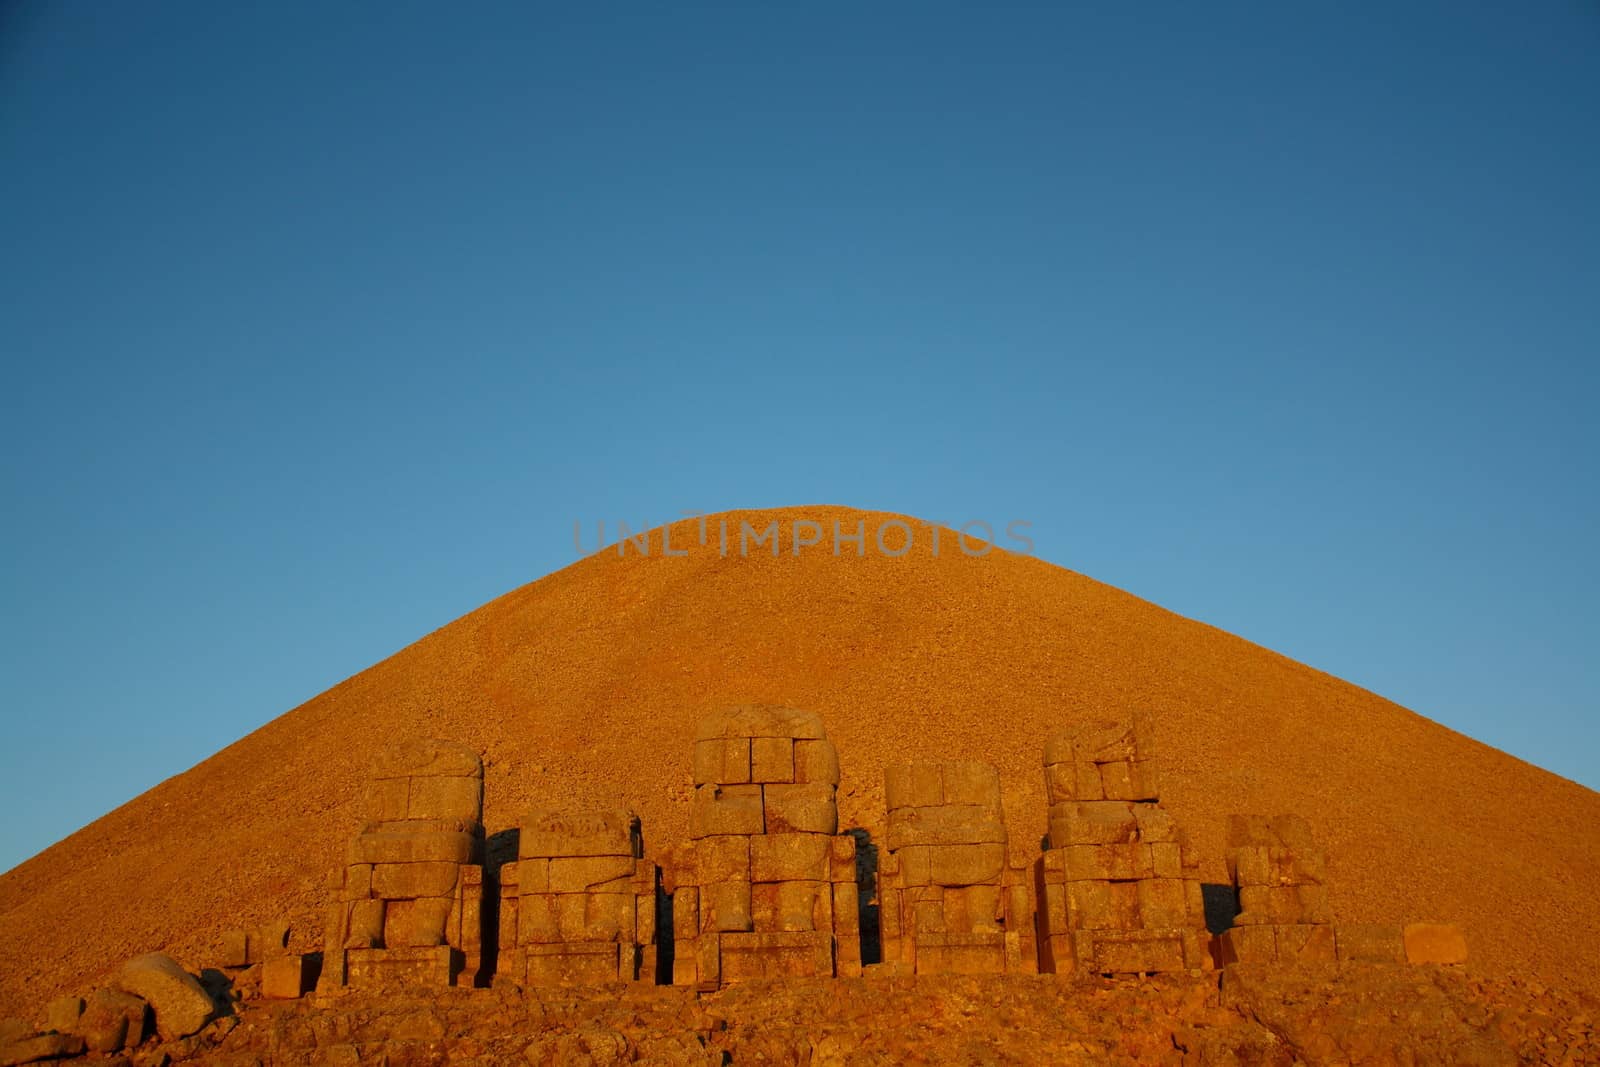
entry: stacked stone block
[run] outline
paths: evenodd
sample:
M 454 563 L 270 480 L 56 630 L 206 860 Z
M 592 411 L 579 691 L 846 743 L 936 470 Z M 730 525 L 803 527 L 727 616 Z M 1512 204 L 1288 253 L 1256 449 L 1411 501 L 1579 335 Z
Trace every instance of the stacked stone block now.
M 656 903 L 658 880 L 656 864 L 643 859 L 639 819 L 627 810 L 566 811 L 540 808 L 525 817 L 519 829 L 518 859 L 499 868 L 498 959 L 495 978 L 522 985 L 585 984 L 620 981 L 654 981 L 656 966 Z
M 345 865 L 334 877 L 338 901 L 330 906 L 325 935 L 321 987 L 475 984 L 482 962 L 483 829 L 481 825 L 483 770 L 480 758 L 469 748 L 441 740 L 404 741 L 385 752 L 375 765 L 364 801 L 364 821 L 349 845 Z
M 699 723 L 693 757 L 694 795 L 690 815 L 690 840 L 677 849 L 666 870 L 667 888 L 672 894 L 674 983 L 712 990 L 740 980 L 765 977 L 859 975 L 861 969 L 855 840 L 837 832 L 838 755 L 817 714 L 788 708 L 750 706 L 713 714 Z
M 886 769 L 887 834 L 878 869 L 880 938 L 884 965 L 902 973 L 1036 973 L 1037 948 L 1027 868 L 1008 864 L 999 775 L 994 767 L 975 761 L 895 765 Z
M 1315 845 L 1306 820 L 1294 815 L 1267 816 L 1231 815 L 1227 823 L 1226 865 L 1238 899 L 1239 911 L 1233 926 L 1218 938 L 1219 963 L 1333 962 L 1339 957 L 1327 894 L 1325 856 Z
M 1041 958 L 1044 970 L 1095 974 L 1164 972 L 1200 968 L 1210 963 L 1197 855 L 1168 812 L 1161 809 L 1153 739 L 1143 715 L 1085 722 L 1053 735 L 1046 743 L 1044 762 L 1049 812 L 1048 845 L 1039 864 L 1043 897 Z

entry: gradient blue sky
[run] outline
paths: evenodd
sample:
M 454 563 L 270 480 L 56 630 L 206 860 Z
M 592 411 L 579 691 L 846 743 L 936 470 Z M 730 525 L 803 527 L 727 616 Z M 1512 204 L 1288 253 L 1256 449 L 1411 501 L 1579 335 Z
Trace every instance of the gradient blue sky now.
M 1031 520 L 1038 554 L 1323 668 L 1587 785 L 1600 786 L 1596 365 L 1600 338 L 1600 13 L 1593 3 L 1289 5 L 674 5 L 97 3 L 43 0 L 0 8 L 0 343 L 4 360 L 4 631 L 0 635 L 0 866 L 4 868 L 479 603 L 573 561 L 572 520 L 661 522 L 685 510 L 837 501 L 943 519 Z

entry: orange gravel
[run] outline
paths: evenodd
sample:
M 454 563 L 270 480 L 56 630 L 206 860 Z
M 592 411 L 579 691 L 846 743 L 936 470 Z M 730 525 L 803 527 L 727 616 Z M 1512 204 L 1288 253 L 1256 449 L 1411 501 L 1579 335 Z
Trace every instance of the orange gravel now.
M 286 915 L 301 949 L 319 948 L 324 885 L 350 834 L 364 767 L 390 737 L 415 733 L 459 739 L 485 754 L 487 829 L 507 828 L 534 801 L 628 804 L 642 815 L 647 849 L 657 856 L 685 831 L 693 723 L 710 708 L 741 702 L 787 703 L 820 711 L 842 755 L 841 824 L 882 832 L 884 764 L 913 757 L 985 759 L 1001 768 L 1013 849 L 1035 853 L 1046 826 L 1040 759 L 1045 734 L 1075 717 L 1139 706 L 1151 711 L 1163 757 L 1163 800 L 1201 846 L 1206 880 L 1223 882 L 1223 824 L 1230 811 L 1304 814 L 1328 851 L 1334 913 L 1343 922 L 1442 920 L 1464 925 L 1477 966 L 1533 972 L 1550 984 L 1600 990 L 1600 795 L 1449 730 L 1350 684 L 1056 566 L 996 551 L 985 559 L 962 556 L 946 531 L 939 559 L 931 557 L 924 525 L 910 554 L 896 560 L 871 552 L 871 534 L 888 514 L 810 507 L 734 515 L 759 527 L 781 520 L 785 554 L 718 557 L 715 517 L 704 549 L 693 519 L 674 525 L 672 544 L 691 548 L 688 558 L 661 558 L 659 530 L 649 559 L 607 550 L 495 600 L 279 718 L 187 772 L 163 783 L 0 877 L 0 1015 L 35 1012 L 50 995 L 81 989 L 134 954 L 163 947 L 194 968 L 212 961 L 221 930 Z M 869 556 L 833 556 L 830 536 L 795 559 L 789 541 L 792 520 L 867 522 Z

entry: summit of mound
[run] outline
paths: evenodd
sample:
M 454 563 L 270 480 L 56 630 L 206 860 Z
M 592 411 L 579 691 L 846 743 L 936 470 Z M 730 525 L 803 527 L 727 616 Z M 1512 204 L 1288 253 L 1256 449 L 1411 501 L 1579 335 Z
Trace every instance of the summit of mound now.
M 642 815 L 647 852 L 656 856 L 685 833 L 694 724 L 707 711 L 738 703 L 784 704 L 820 712 L 841 756 L 840 823 L 882 835 L 884 765 L 909 758 L 979 758 L 1000 767 L 1013 849 L 1034 852 L 1047 826 L 1040 757 L 1045 736 L 1062 724 L 1112 709 L 1146 709 L 1161 747 L 1163 800 L 1203 851 L 1205 879 L 1223 883 L 1223 822 L 1229 812 L 1302 813 L 1328 853 L 1333 909 L 1342 922 L 1438 919 L 1465 927 L 1476 967 L 1532 971 L 1551 983 L 1600 990 L 1600 917 L 1590 898 L 1600 879 L 1600 795 L 1456 733 L 1346 682 L 1057 566 L 1000 550 L 969 557 L 946 530 L 936 557 L 926 523 L 881 513 L 813 507 L 716 515 L 671 526 L 674 557 L 663 556 L 661 530 L 650 534 L 650 556 L 608 548 L 491 602 L 327 691 L 0 876 L 0 1015 L 82 987 L 134 954 L 161 947 L 202 965 L 222 929 L 287 916 L 302 947 L 318 948 L 326 879 L 344 851 L 367 767 L 386 742 L 405 734 L 452 738 L 483 753 L 486 826 L 492 835 L 537 801 L 630 805 Z M 912 549 L 897 559 L 877 551 L 875 530 L 896 518 L 916 532 Z M 867 554 L 832 551 L 832 523 L 866 523 Z M 737 549 L 741 521 L 759 530 L 778 521 L 783 550 Z M 817 522 L 822 540 L 793 554 L 795 521 Z M 730 553 L 718 549 L 721 520 L 729 521 Z

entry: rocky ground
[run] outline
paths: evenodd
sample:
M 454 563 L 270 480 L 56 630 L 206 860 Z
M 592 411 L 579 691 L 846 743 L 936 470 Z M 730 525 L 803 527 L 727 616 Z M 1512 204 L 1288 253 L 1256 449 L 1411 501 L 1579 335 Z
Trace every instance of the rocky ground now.
M 707 996 L 672 987 L 622 986 L 558 990 L 447 990 L 432 994 L 350 994 L 293 1001 L 244 1000 L 193 1036 L 107 1057 L 81 1057 L 77 1062 L 141 1066 L 186 1062 L 226 1065 L 307 1064 L 736 1064 L 806 1065 L 941 1064 L 1600 1064 L 1596 1000 L 1515 978 L 1485 978 L 1460 969 L 1347 964 L 1318 969 L 1236 966 L 1218 974 L 1069 982 L 1053 976 L 877 978 L 749 983 Z

